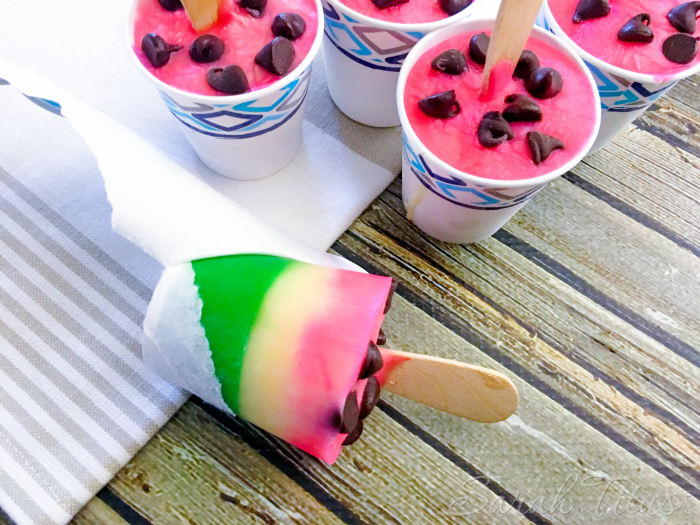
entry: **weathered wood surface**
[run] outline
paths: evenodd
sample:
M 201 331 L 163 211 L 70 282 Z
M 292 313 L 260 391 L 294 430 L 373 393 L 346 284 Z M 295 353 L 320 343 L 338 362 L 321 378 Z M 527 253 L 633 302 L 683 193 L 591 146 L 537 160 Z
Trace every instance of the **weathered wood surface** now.
M 494 237 L 475 246 L 451 246 L 426 238 L 405 219 L 398 180 L 384 192 L 335 245 L 334 250 L 370 270 L 394 276 L 402 284 L 385 325 L 389 347 L 458 359 L 503 371 L 517 384 L 521 398 L 517 414 L 504 423 L 482 425 L 436 412 L 388 393 L 370 418 L 362 441 L 345 451 L 336 465 L 330 468 L 245 423 L 227 417 L 194 398 L 76 518 L 75 523 L 190 523 L 383 523 L 690 524 L 700 522 L 700 117 L 700 76 L 684 81 L 605 148 L 550 185 Z

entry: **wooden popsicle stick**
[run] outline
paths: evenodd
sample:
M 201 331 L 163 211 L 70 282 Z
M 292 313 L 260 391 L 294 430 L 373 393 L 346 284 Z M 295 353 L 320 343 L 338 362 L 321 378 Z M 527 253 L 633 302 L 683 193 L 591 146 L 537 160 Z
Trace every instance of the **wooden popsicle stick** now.
M 499 372 L 473 365 L 437 357 L 379 348 L 385 365 L 376 375 L 382 388 L 401 396 L 434 408 L 478 422 L 491 423 L 502 421 L 514 413 L 518 405 L 518 392 L 511 380 Z
M 191 22 L 195 30 L 199 32 L 213 25 L 218 19 L 219 0 L 182 0 L 182 3 Z
M 515 68 L 533 27 L 543 0 L 502 0 L 498 13 L 487 54 L 482 83 L 482 94 L 487 93 L 491 79 L 491 71 L 496 64 L 504 60 L 513 64 L 513 70 Z

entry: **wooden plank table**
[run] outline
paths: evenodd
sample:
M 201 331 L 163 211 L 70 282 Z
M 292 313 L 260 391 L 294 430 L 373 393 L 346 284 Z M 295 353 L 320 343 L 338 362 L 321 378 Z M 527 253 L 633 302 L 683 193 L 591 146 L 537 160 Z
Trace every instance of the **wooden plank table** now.
M 391 275 L 400 281 L 397 298 L 384 326 L 391 347 L 454 358 L 501 370 L 514 379 L 521 395 L 520 408 L 507 422 L 486 426 L 442 414 L 388 394 L 369 418 L 362 441 L 344 451 L 335 467 L 327 466 L 247 424 L 231 418 L 193 398 L 75 519 L 75 524 L 356 523 L 419 523 L 590 524 L 700 523 L 700 145 L 700 75 L 683 82 L 601 151 L 549 186 L 495 236 L 474 246 L 454 246 L 431 241 L 406 220 L 400 197 L 400 180 L 392 184 L 334 245 L 333 250 L 371 271 Z

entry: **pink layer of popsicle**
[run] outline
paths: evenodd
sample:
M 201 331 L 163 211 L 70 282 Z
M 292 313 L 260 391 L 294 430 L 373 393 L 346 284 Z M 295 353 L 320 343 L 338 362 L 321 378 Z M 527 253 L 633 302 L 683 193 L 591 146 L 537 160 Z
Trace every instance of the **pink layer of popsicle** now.
M 293 42 L 295 57 L 290 72 L 301 63 L 311 49 L 318 28 L 318 15 L 314 0 L 268 0 L 264 16 L 255 19 L 238 5 L 235 0 L 221 0 L 218 23 L 201 33 L 197 33 L 192 26 L 184 10 L 169 12 L 163 9 L 157 0 L 140 0 L 135 17 L 134 32 L 134 51 L 144 66 L 156 77 L 167 84 L 185 91 L 205 95 L 225 95 L 210 87 L 206 80 L 206 71 L 215 66 L 239 65 L 246 74 L 251 90 L 260 89 L 280 79 L 253 62 L 255 56 L 264 45 L 274 38 L 271 29 L 272 21 L 277 14 L 284 12 L 293 12 L 301 15 L 306 20 L 306 29 L 303 35 Z M 141 51 L 141 40 L 148 32 L 154 32 L 170 43 L 184 46 L 182 50 L 171 55 L 170 61 L 161 68 L 153 68 Z M 225 42 L 225 52 L 219 60 L 205 64 L 194 63 L 189 56 L 189 46 L 200 34 L 214 34 Z
M 408 3 L 384 9 L 379 9 L 369 0 L 338 0 L 343 4 L 359 13 L 378 20 L 405 24 L 424 23 L 431 22 L 444 19 L 448 17 L 447 13 L 441 8 L 437 0 L 410 0 Z
M 413 129 L 423 144 L 440 159 L 463 172 L 485 178 L 500 180 L 516 180 L 532 178 L 547 174 L 565 165 L 584 148 L 594 131 L 597 111 L 592 86 L 585 75 L 572 59 L 533 37 L 529 39 L 526 47 L 537 54 L 543 67 L 554 67 L 563 75 L 564 87 L 560 94 L 550 99 L 537 101 L 544 114 L 543 122 L 535 123 L 512 123 L 514 139 L 492 149 L 483 148 L 479 143 L 476 134 L 477 126 L 487 111 L 503 111 L 507 104 L 503 101 L 507 95 L 518 93 L 528 95 L 523 82 L 509 77 L 497 79 L 498 93 L 492 100 L 479 100 L 484 69 L 468 59 L 469 71 L 455 77 L 431 69 L 431 62 L 437 54 L 456 47 L 468 56 L 469 41 L 475 33 L 468 33 L 451 38 L 430 49 L 419 58 L 408 76 L 404 97 L 407 115 Z M 454 88 L 462 112 L 453 118 L 444 120 L 428 117 L 417 106 L 421 98 Z M 565 150 L 556 151 L 544 162 L 538 166 L 533 163 L 525 135 L 530 131 L 538 131 L 558 138 L 565 143 Z
M 564 32 L 580 47 L 595 57 L 605 62 L 627 70 L 663 77 L 669 77 L 696 65 L 700 60 L 700 54 L 691 64 L 683 65 L 672 63 L 662 54 L 662 43 L 670 36 L 679 32 L 666 20 L 669 10 L 685 2 L 678 0 L 610 0 L 611 11 L 607 17 L 582 21 L 580 24 L 574 24 L 572 18 L 579 0 L 547 0 L 553 16 Z M 618 32 L 626 22 L 640 13 L 649 13 L 651 17 L 651 28 L 656 36 L 651 44 L 621 42 L 617 37 Z
M 333 290 L 332 304 L 327 308 L 328 316 L 308 326 L 301 345 L 302 351 L 299 357 L 294 375 L 295 388 L 291 388 L 296 397 L 289 402 L 299 415 L 299 426 L 294 429 L 294 433 L 285 437 L 290 443 L 330 464 L 337 460 L 345 434 L 339 434 L 337 428 L 331 424 L 333 414 L 328 413 L 329 403 L 334 405 L 333 413 L 341 412 L 349 392 L 356 390 L 359 404 L 362 398 L 366 381 L 357 379 L 366 356 L 369 340 L 375 341 L 391 284 L 390 278 L 343 271 L 336 274 Z

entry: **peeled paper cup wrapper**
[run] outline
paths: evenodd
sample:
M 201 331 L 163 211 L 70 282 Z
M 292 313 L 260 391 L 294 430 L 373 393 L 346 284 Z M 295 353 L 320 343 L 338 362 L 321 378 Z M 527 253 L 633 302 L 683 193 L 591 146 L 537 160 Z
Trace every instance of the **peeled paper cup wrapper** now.
M 566 35 L 554 18 L 546 0 L 537 17 L 536 24 L 564 41 L 582 59 L 593 75 L 600 97 L 601 126 L 597 137 L 590 151 L 594 153 L 606 145 L 626 126 L 632 122 L 679 81 L 700 71 L 700 64 L 671 76 L 658 78 L 653 75 L 632 72 L 609 64 L 593 56 L 582 49 Z
M 40 107 L 66 118 L 83 138 L 95 156 L 104 180 L 108 199 L 112 207 L 112 228 L 167 267 L 156 289 L 144 323 L 143 360 L 152 371 L 182 388 L 193 390 L 183 376 L 183 369 L 178 369 L 158 345 L 152 331 L 161 315 L 170 307 L 174 312 L 183 304 L 167 301 L 184 301 L 186 306 L 195 305 L 176 313 L 182 326 L 203 330 L 199 323 L 193 323 L 192 316 L 196 309 L 196 288 L 172 287 L 174 281 L 186 279 L 190 261 L 227 255 L 246 254 L 271 255 L 318 265 L 360 272 L 365 271 L 343 258 L 315 250 L 264 223 L 232 201 L 215 191 L 129 129 L 36 75 L 0 58 L 0 84 L 11 84 Z M 216 407 L 231 412 L 214 389 L 207 389 L 206 385 L 194 392 Z M 167 297 L 173 290 L 182 290 L 177 297 Z
M 272 175 L 288 164 L 294 157 L 301 145 L 305 106 L 311 77 L 312 63 L 320 48 L 324 27 L 320 0 L 315 0 L 319 14 L 317 32 L 311 49 L 299 66 L 276 82 L 261 89 L 239 95 L 227 96 L 208 96 L 189 93 L 170 86 L 153 76 L 141 63 L 133 50 L 133 19 L 138 0 L 133 3 L 128 16 L 125 29 L 128 52 L 135 66 L 155 86 L 164 102 L 177 121 L 183 133 L 201 160 L 214 171 L 224 176 L 238 180 L 256 180 Z
M 419 42 L 409 54 L 401 71 L 396 96 L 403 128 L 402 195 L 408 218 L 428 235 L 444 242 L 464 244 L 474 243 L 489 237 L 497 231 L 548 183 L 571 169 L 587 154 L 595 139 L 601 118 L 596 121 L 594 132 L 581 152 L 568 163 L 555 171 L 535 178 L 518 180 L 492 180 L 459 171 L 438 158 L 423 145 L 411 127 L 403 104 L 405 84 L 410 70 L 421 55 L 438 43 L 465 32 L 491 30 L 495 20 L 473 17 L 429 35 Z M 591 86 L 595 85 L 593 78 L 583 62 L 575 53 L 559 40 L 542 29 L 535 27 L 532 36 L 546 42 L 572 58 L 589 79 Z M 598 92 L 593 90 L 598 105 Z
M 325 28 L 323 43 L 323 54 L 329 91 L 336 106 L 348 117 L 362 124 L 377 127 L 392 127 L 400 124 L 395 95 L 399 72 L 407 54 L 419 40 L 429 33 L 471 16 L 478 4 L 486 0 L 478 0 L 463 11 L 451 17 L 434 22 L 415 24 L 402 24 L 377 20 L 361 14 L 347 7 L 338 0 L 322 0 Z

